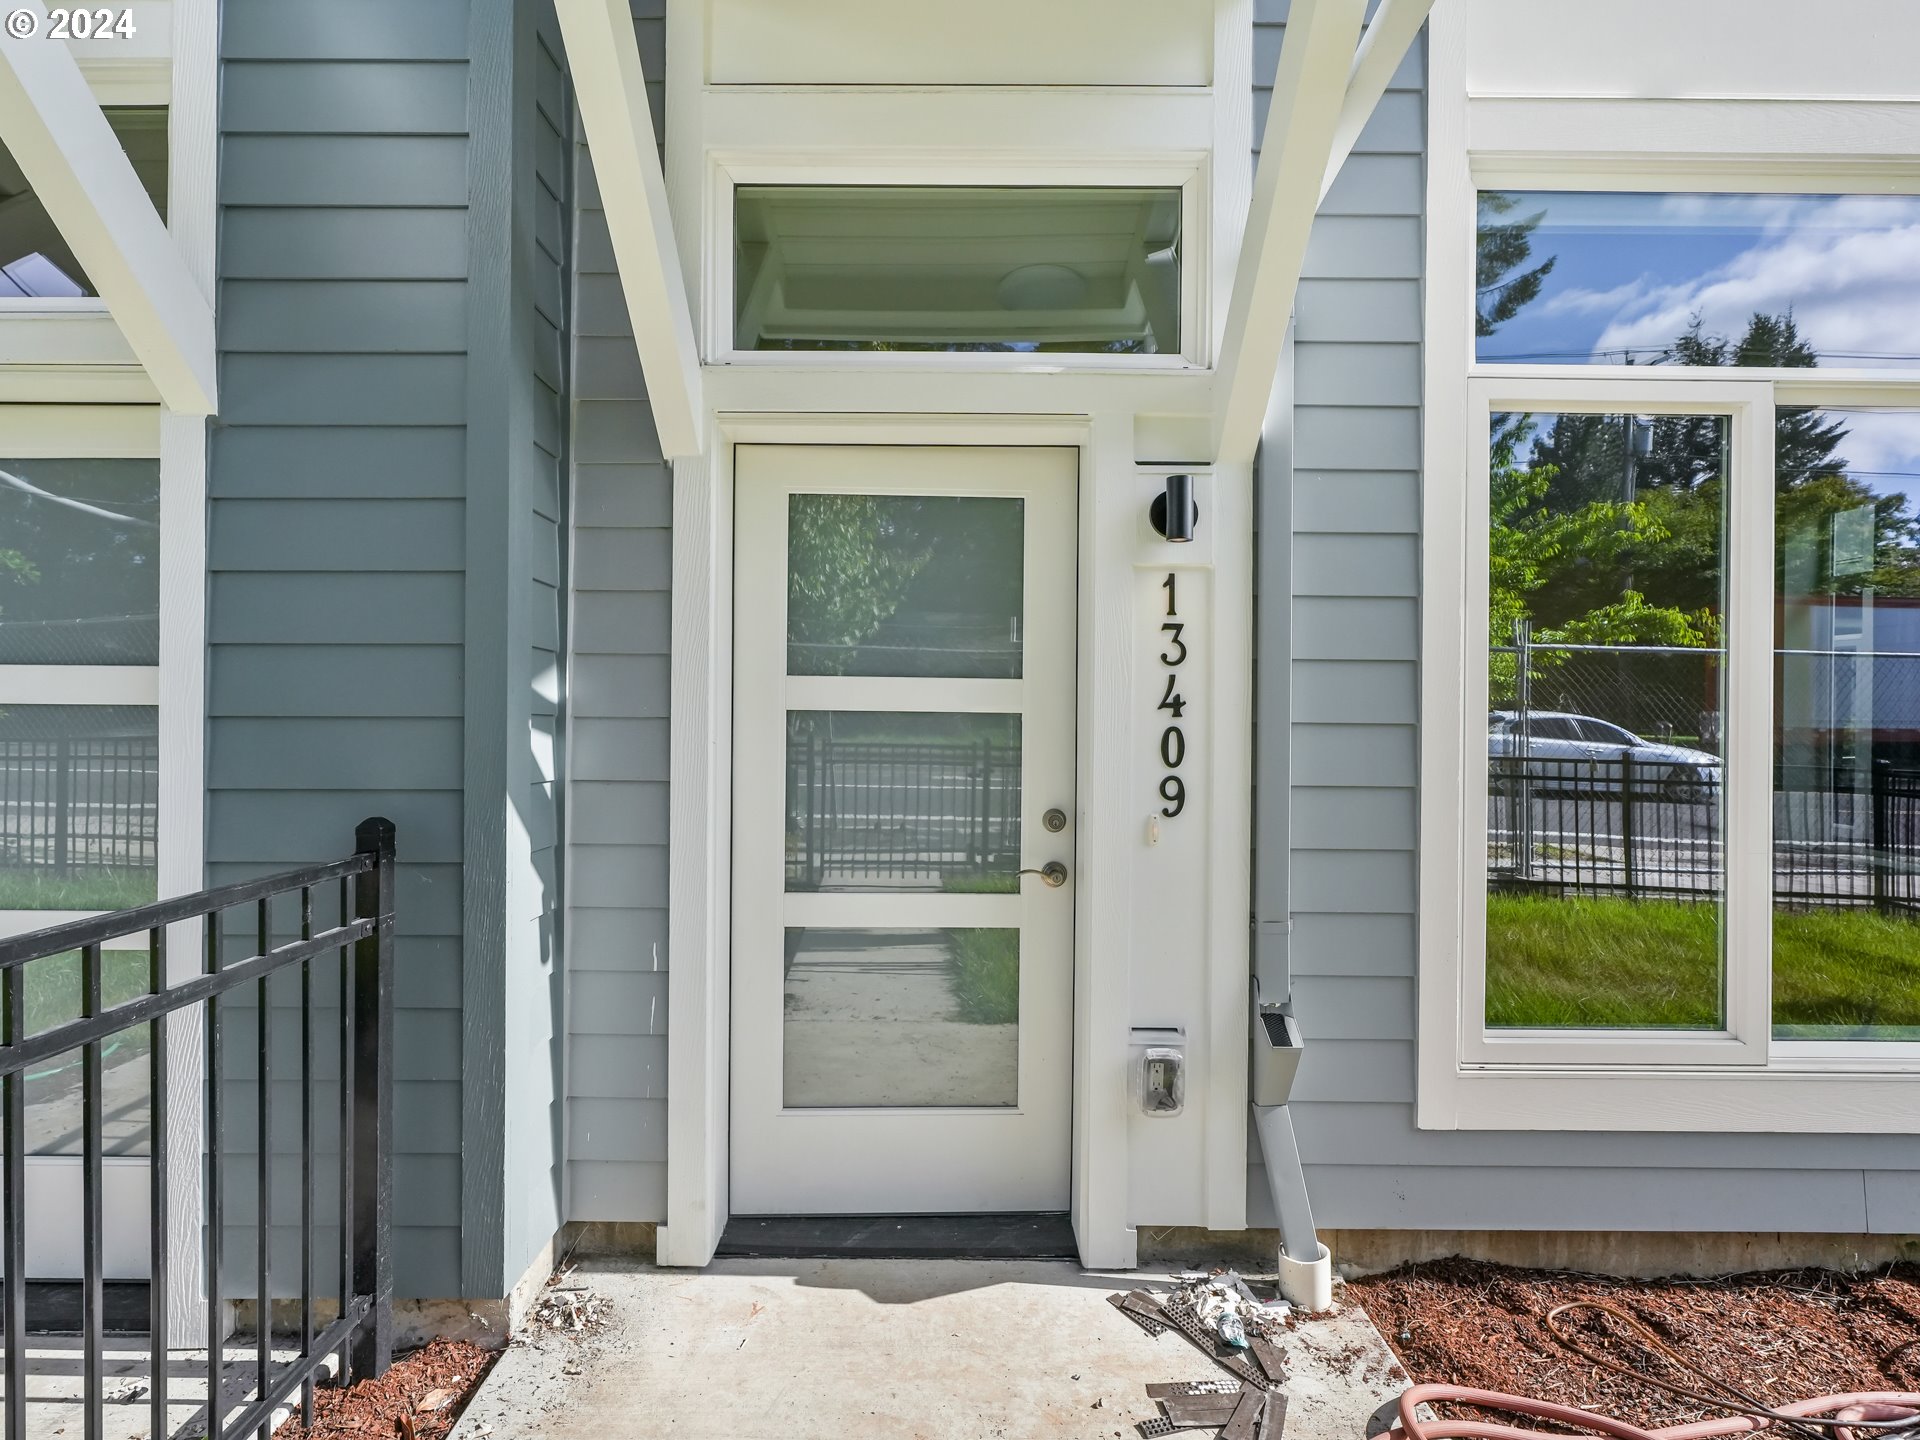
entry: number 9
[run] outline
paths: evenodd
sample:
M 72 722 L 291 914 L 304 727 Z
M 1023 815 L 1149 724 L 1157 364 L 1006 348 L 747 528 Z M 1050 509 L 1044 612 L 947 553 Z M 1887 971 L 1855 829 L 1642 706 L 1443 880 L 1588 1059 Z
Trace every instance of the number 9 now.
M 1186 788 L 1182 779 L 1174 775 L 1164 776 L 1158 789 L 1161 797 L 1169 803 L 1161 809 L 1161 814 L 1169 818 L 1177 816 L 1183 811 L 1186 801 Z

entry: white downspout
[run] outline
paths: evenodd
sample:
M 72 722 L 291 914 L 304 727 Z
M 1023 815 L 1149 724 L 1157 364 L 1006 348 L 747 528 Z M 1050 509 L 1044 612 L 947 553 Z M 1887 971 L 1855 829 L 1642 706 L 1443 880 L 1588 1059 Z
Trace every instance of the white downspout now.
M 1291 692 L 1293 405 L 1293 327 L 1288 325 L 1257 456 L 1256 485 L 1260 539 L 1258 559 L 1256 712 L 1260 720 L 1255 757 L 1257 828 L 1253 882 L 1253 1007 L 1264 997 L 1276 997 L 1286 1014 L 1293 1012 L 1288 948 L 1290 933 Z M 1255 1104 L 1253 1115 L 1280 1235 L 1278 1270 L 1281 1295 L 1309 1312 L 1331 1307 L 1331 1253 L 1318 1240 L 1292 1121 L 1287 1104 Z M 1264 1045 L 1258 1021 L 1251 1026 L 1250 1045 Z

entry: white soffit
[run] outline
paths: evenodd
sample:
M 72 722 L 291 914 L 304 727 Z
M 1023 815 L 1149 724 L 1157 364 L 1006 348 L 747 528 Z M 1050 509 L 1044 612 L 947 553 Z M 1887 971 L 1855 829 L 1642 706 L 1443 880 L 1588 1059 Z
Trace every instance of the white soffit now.
M 1212 82 L 1215 0 L 941 0 L 808 0 L 710 0 L 709 78 L 712 84 L 969 85 L 1149 86 L 1204 87 Z
M 1464 46 L 1468 94 L 1700 98 L 1893 98 L 1913 95 L 1915 42 L 1920 36 L 1920 7 L 1908 0 L 1684 0 L 1448 0 L 1462 5 L 1467 28 Z

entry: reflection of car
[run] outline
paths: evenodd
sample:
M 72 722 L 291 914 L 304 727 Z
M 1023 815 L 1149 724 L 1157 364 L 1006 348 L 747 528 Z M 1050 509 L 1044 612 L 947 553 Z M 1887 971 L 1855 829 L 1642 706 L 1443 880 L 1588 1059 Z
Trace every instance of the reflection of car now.
M 1611 722 L 1583 715 L 1533 711 L 1526 716 L 1525 773 L 1529 782 L 1549 788 L 1620 790 L 1623 758 L 1630 755 L 1645 785 L 1636 779 L 1635 796 L 1656 785 L 1666 798 L 1681 803 L 1696 803 L 1720 785 L 1722 760 L 1711 752 L 1646 740 Z M 1489 712 L 1488 752 L 1490 760 L 1521 755 L 1520 716 L 1511 710 Z M 1514 766 L 1499 767 L 1511 778 Z

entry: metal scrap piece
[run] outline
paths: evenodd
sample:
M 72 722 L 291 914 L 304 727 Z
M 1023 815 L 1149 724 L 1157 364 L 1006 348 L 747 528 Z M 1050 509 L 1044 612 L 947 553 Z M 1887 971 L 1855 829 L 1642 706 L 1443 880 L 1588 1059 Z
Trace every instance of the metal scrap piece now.
M 1178 1428 L 1193 1428 L 1214 1427 L 1226 1424 L 1249 1393 L 1259 1394 L 1248 1387 L 1242 1387 L 1232 1394 L 1222 1395 L 1214 1394 L 1165 1397 L 1160 1401 L 1167 1419 Z
M 1270 1397 L 1265 1392 L 1249 1387 L 1241 1392 L 1237 1404 L 1220 1436 L 1220 1440 L 1255 1440 L 1255 1432 L 1263 1417 Z
M 1262 1416 L 1256 1440 L 1281 1440 L 1288 1403 L 1286 1393 L 1275 1391 L 1268 1395 L 1268 1402 Z
M 1277 1385 L 1286 1379 L 1286 1369 L 1280 1353 L 1270 1340 L 1263 1337 L 1252 1337 L 1249 1343 L 1249 1348 L 1268 1380 Z
M 1163 1416 L 1156 1416 L 1138 1423 L 1137 1428 L 1144 1440 L 1154 1440 L 1154 1437 L 1163 1437 L 1175 1433 L 1175 1426 Z
M 1243 1386 L 1240 1381 L 1223 1379 L 1171 1382 L 1153 1382 L 1145 1386 L 1148 1399 L 1158 1400 L 1181 1395 L 1208 1395 L 1237 1394 Z
M 1174 1327 L 1170 1324 L 1158 1299 L 1149 1292 L 1136 1290 L 1108 1295 L 1108 1302 L 1152 1336 L 1157 1336 Z

